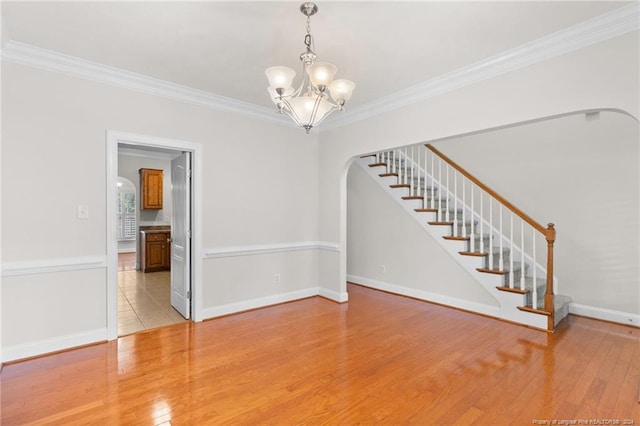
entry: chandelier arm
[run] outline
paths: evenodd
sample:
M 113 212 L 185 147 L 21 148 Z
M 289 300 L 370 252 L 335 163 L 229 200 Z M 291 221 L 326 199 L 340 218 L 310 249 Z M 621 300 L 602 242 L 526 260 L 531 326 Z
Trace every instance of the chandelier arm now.
M 303 126 L 304 125 L 295 111 L 290 104 L 287 99 L 283 98 L 280 100 L 285 104 L 286 108 L 283 108 L 284 112 L 299 126 Z
M 333 107 L 314 125 L 316 126 L 320 125 L 327 117 L 333 113 L 333 112 L 339 110 L 337 109 L 339 108 Z
M 318 94 L 315 100 L 311 115 L 310 114 L 309 125 L 313 125 L 314 122 L 316 118 L 320 103 L 324 97 L 322 92 Z

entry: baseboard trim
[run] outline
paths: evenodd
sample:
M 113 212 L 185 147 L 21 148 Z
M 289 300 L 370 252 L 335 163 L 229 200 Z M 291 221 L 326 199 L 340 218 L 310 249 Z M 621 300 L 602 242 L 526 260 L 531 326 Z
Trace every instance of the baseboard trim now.
M 344 303 L 348 301 L 348 294 L 349 293 L 345 292 L 340 293 L 321 287 L 319 289 L 319 296 L 329 299 L 338 303 Z
M 202 316 L 204 320 L 255 309 L 293 301 L 319 295 L 319 290 L 316 286 L 300 290 L 257 298 L 203 309 Z
M 77 257 L 50 259 L 8 262 L 2 264 L 2 276 L 14 276 L 60 272 L 105 268 L 107 265 L 106 256 L 79 256 Z
M 235 246 L 205 249 L 202 259 L 212 259 L 230 257 L 234 257 L 275 253 L 300 251 L 305 250 L 324 250 L 336 252 L 340 252 L 340 245 L 336 243 L 317 241 L 304 241 L 297 242 L 255 245 L 243 246 Z
M 473 302 L 445 295 L 425 291 L 362 277 L 348 274 L 347 277 L 348 281 L 367 287 L 409 297 L 452 307 L 463 310 L 477 313 L 496 318 L 500 318 L 500 307 L 488 305 Z
M 627 325 L 638 327 L 640 327 L 640 315 L 591 306 L 574 303 L 569 303 L 569 313 L 581 316 Z
M 107 327 L 98 329 L 51 338 L 23 344 L 5 347 L 2 348 L 2 359 L 3 363 L 14 361 L 50 353 L 82 346 L 107 340 Z

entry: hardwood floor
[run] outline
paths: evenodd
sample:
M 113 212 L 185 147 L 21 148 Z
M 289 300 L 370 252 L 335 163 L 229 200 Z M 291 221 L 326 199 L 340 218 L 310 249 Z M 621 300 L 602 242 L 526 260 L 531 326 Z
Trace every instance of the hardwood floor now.
M 403 424 L 486 425 L 534 424 L 538 420 L 613 420 L 621 423 L 581 423 L 592 424 L 631 424 L 640 422 L 640 329 L 570 315 L 555 335 L 395 295 L 349 285 L 350 302 L 342 305 L 317 297 L 198 323 L 185 323 L 142 332 L 105 343 L 4 366 L 1 375 L 2 425 L 44 424 L 148 425 L 271 424 Z

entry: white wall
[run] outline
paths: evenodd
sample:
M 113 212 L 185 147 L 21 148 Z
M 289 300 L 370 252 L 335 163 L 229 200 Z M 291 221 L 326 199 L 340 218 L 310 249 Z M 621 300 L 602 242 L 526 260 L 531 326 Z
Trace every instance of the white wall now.
M 636 31 L 576 51 L 468 86 L 406 107 L 322 133 L 320 149 L 320 239 L 326 241 L 339 241 L 343 248 L 346 242 L 346 170 L 352 158 L 362 154 L 393 147 L 428 141 L 490 129 L 581 110 L 608 108 L 619 108 L 638 118 L 640 101 L 638 32 Z M 319 268 L 333 272 L 330 276 L 325 275 L 321 284 L 337 292 L 344 291 L 346 278 L 346 252 L 322 259 Z
M 306 135 L 298 129 L 125 90 L 28 67 L 2 62 L 2 113 L 2 252 L 3 256 L 2 341 L 3 361 L 44 352 L 64 345 L 85 343 L 106 337 L 106 263 L 106 129 L 189 141 L 203 144 L 203 239 L 204 251 L 239 246 L 290 244 L 318 240 L 318 154 L 317 135 Z M 241 274 L 233 262 L 204 259 L 204 310 L 210 312 L 219 304 L 229 305 L 247 297 L 257 287 L 262 289 L 260 303 L 295 296 L 299 290 L 313 288 L 317 292 L 318 245 L 300 251 L 283 251 L 277 256 L 283 278 L 281 286 L 273 287 L 274 269 L 272 264 L 259 260 L 247 262 L 252 274 Z M 76 219 L 76 209 L 78 204 L 89 205 L 89 220 Z M 302 255 L 311 272 L 298 267 Z M 247 261 L 255 255 L 247 254 L 241 261 Z

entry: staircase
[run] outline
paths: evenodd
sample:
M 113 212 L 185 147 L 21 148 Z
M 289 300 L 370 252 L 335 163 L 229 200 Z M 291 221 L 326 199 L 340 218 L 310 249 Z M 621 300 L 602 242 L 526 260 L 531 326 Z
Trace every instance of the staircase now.
M 446 250 L 491 294 L 499 301 L 499 318 L 550 331 L 568 314 L 570 298 L 557 294 L 557 280 L 553 275 L 553 250 L 556 232 L 553 224 L 544 227 L 444 155 L 431 145 L 416 145 L 370 154 L 360 158 L 355 162 L 374 179 Z

